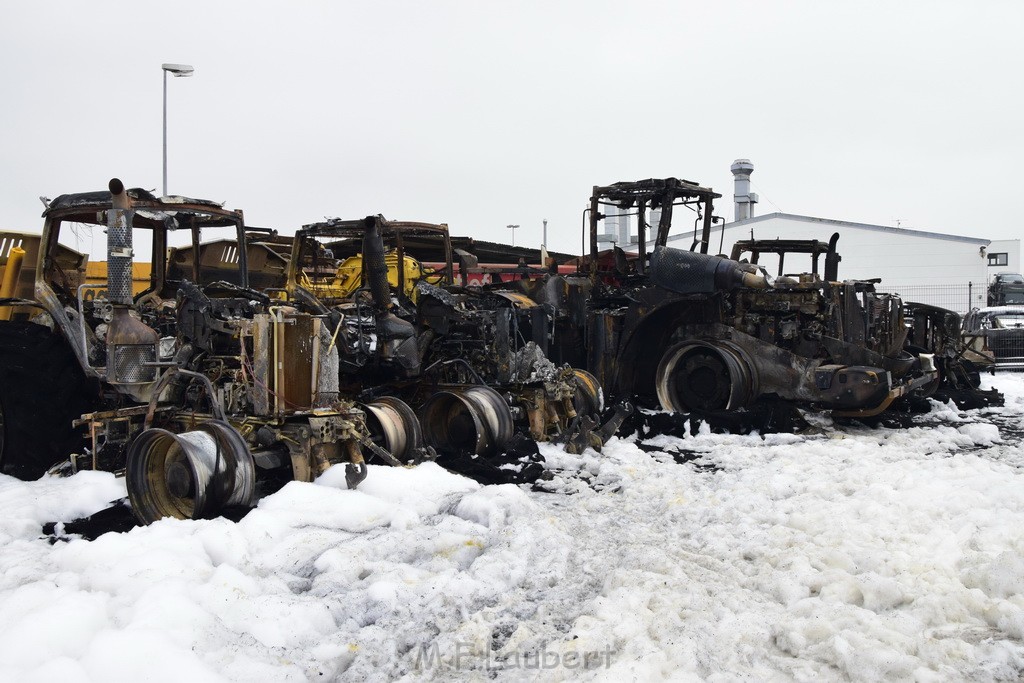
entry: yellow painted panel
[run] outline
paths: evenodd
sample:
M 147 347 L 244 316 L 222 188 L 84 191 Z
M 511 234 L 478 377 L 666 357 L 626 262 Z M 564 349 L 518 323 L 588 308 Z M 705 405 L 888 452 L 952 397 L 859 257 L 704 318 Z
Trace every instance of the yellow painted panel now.
M 152 264 L 148 263 L 133 263 L 132 281 L 132 288 L 133 294 L 138 294 L 144 291 L 149 287 L 152 270 Z M 85 282 L 91 284 L 101 284 L 106 283 L 108 279 L 107 268 L 107 262 L 90 262 L 86 265 Z

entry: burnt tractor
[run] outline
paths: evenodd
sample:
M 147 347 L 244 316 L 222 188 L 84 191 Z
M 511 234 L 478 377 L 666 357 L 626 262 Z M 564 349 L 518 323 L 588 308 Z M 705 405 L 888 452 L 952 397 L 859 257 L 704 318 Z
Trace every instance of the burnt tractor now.
M 914 398 L 932 397 L 943 401 L 950 399 L 963 408 L 1002 404 L 1002 397 L 997 390 L 980 390 L 980 375 L 978 367 L 968 356 L 970 351 L 960 334 L 961 316 L 952 310 L 906 300 L 902 304 L 903 324 L 907 331 L 903 348 L 912 357 L 928 357 L 937 374 L 936 380 L 919 387 L 913 392 Z M 805 255 L 810 257 L 811 276 L 818 273 L 821 257 L 824 256 L 824 280 L 838 281 L 837 266 L 841 259 L 835 248 L 841 235 L 834 233 L 828 243 L 815 240 L 787 240 L 779 239 L 738 241 L 733 246 L 731 259 L 747 261 L 757 265 L 763 255 L 772 255 L 777 261 L 776 285 L 802 276 L 786 275 L 788 257 Z M 902 401 L 901 408 L 927 410 L 927 404 L 916 401 Z M 866 281 L 876 292 L 879 279 Z M 893 297 L 886 294 L 878 294 L 884 297 Z
M 500 455 L 523 440 L 565 442 L 570 450 L 593 446 L 599 448 L 615 428 L 597 429 L 602 397 L 595 377 L 584 371 L 553 364 L 532 338 L 542 338 L 547 319 L 542 308 L 526 296 L 509 292 L 487 293 L 454 285 L 455 255 L 446 224 L 388 221 L 379 215 L 353 221 L 333 220 L 304 226 L 295 237 L 287 286 L 288 297 L 297 306 L 328 321 L 340 355 L 340 387 L 344 395 L 356 396 L 367 405 L 368 419 L 375 419 L 371 404 L 398 400 L 416 410 L 405 414 L 405 430 L 394 438 L 416 435 L 430 451 L 446 456 L 468 456 L 485 460 Z M 462 253 L 459 266 L 463 276 L 472 268 L 471 257 Z M 386 434 L 382 442 L 397 455 L 402 447 Z
M 757 263 L 759 252 L 771 246 L 751 243 L 738 248 L 752 252 L 748 261 L 708 254 L 715 201 L 721 195 L 690 181 L 670 178 L 618 183 L 593 189 L 589 211 L 590 256 L 580 260 L 579 274 L 518 283 L 524 292 L 547 308 L 553 321 L 549 336 L 552 359 L 583 367 L 593 373 L 610 396 L 636 397 L 639 404 L 676 412 L 732 411 L 750 407 L 762 398 L 776 398 L 849 416 L 868 416 L 882 412 L 902 397 L 927 388 L 938 379 L 930 354 L 913 355 L 904 350 L 907 335 L 900 298 L 876 292 L 871 281 L 838 281 L 836 242 L 808 245 L 814 263 L 810 272 L 773 276 Z M 601 253 L 598 249 L 599 226 L 610 206 L 616 215 L 633 215 L 637 228 L 636 254 L 628 254 L 619 246 Z M 693 238 L 689 251 L 668 246 L 673 217 L 682 211 L 693 218 Z M 822 273 L 817 269 L 821 255 L 825 259 Z M 774 245 L 781 252 L 795 245 Z
M 367 475 L 362 452 L 381 452 L 366 424 L 366 410 L 339 393 L 339 353 L 325 321 L 249 287 L 244 214 L 212 202 L 184 197 L 156 197 L 143 189 L 127 189 L 115 178 L 107 191 L 61 195 L 47 204 L 34 272 L 33 295 L 0 299 L 9 320 L 0 321 L 0 462 L 5 473 L 32 479 L 69 457 L 67 468 L 124 471 L 134 515 L 145 524 L 162 517 L 201 518 L 252 505 L 261 490 L 292 479 L 310 481 L 334 463 L 346 463 L 348 484 L 353 487 Z M 218 258 L 228 267 L 204 268 L 200 241 L 219 235 L 226 245 Z M 99 253 L 106 265 L 103 279 L 85 278 L 90 255 Z M 148 270 L 143 287 L 132 287 L 141 270 Z M 136 262 L 136 252 L 149 254 L 149 267 Z

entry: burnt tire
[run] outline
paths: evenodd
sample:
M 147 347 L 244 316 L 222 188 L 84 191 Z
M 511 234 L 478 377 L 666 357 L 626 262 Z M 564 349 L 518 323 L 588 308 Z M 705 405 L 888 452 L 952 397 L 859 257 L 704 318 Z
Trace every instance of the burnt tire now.
M 758 395 L 751 367 L 740 350 L 722 340 L 714 341 L 691 340 L 679 343 L 667 350 L 658 366 L 656 377 L 656 391 L 661 408 L 670 412 L 685 413 L 696 411 L 734 410 L 746 406 Z
M 95 384 L 86 378 L 73 352 L 62 337 L 43 326 L 26 322 L 0 322 L 0 472 L 24 479 L 36 479 L 73 452 L 82 452 L 85 445 L 85 430 L 72 428 L 72 421 L 93 409 L 97 401 Z

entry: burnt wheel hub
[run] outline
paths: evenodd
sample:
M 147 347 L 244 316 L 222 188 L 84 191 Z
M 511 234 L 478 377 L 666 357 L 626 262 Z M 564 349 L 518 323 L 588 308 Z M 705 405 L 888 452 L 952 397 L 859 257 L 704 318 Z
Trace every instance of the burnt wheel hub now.
M 693 352 L 681 365 L 675 376 L 676 386 L 685 403 L 693 409 L 707 410 L 722 409 L 728 403 L 731 387 L 728 371 L 724 364 L 714 352 L 701 349 Z

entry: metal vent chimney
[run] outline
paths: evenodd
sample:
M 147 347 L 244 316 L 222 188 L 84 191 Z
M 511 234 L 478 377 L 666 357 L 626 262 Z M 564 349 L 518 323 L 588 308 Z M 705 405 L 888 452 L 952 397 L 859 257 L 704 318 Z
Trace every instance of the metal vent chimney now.
M 735 221 L 740 221 L 754 217 L 754 206 L 758 201 L 757 194 L 750 192 L 750 176 L 754 169 L 753 165 L 749 159 L 736 159 L 731 166 L 731 171 L 734 176 L 734 191 Z
M 621 209 L 614 205 L 604 207 L 604 232 L 598 235 L 598 243 L 606 244 L 608 249 L 614 244 L 624 248 L 633 241 L 631 234 L 631 224 L 627 209 Z

